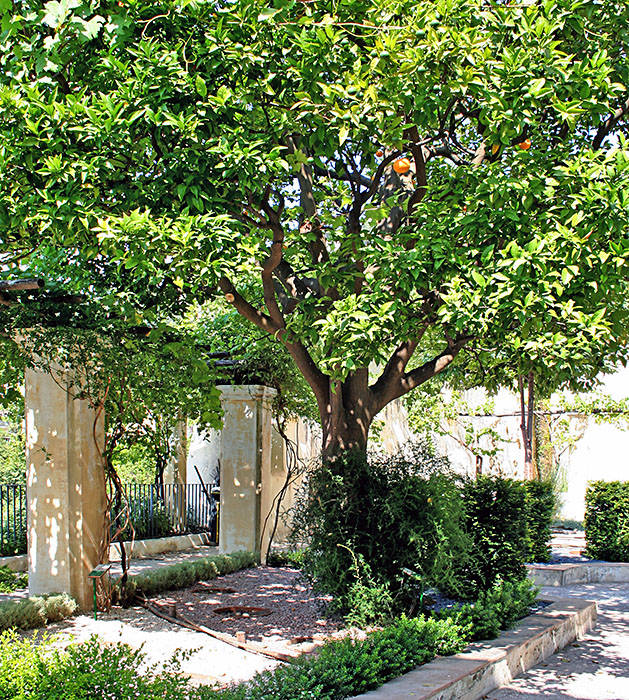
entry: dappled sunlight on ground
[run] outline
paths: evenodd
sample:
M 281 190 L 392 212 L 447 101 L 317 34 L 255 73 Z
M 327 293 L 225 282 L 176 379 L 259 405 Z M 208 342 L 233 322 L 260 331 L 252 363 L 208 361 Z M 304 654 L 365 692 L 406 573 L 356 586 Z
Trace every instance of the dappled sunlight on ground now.
M 629 583 L 619 584 L 587 584 L 556 588 L 542 589 L 541 595 L 559 595 L 597 601 L 599 612 L 596 628 L 583 639 L 568 646 L 511 683 L 508 687 L 490 694 L 487 698 L 493 700 L 524 700 L 536 698 L 553 698 L 571 700 L 629 700 Z

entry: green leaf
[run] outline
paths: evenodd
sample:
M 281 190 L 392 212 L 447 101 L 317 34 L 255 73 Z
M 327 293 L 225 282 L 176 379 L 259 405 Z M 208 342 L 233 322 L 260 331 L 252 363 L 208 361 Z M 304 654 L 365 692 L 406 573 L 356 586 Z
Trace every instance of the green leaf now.
M 261 11 L 257 18 L 259 22 L 266 21 L 272 18 L 282 10 L 282 8 L 274 8 L 268 7 Z
M 197 92 L 204 98 L 207 96 L 207 86 L 205 80 L 198 74 L 195 79 L 195 87 Z
M 472 270 L 471 274 L 475 282 L 481 287 L 485 287 L 486 285 L 486 281 L 482 274 L 475 270 Z

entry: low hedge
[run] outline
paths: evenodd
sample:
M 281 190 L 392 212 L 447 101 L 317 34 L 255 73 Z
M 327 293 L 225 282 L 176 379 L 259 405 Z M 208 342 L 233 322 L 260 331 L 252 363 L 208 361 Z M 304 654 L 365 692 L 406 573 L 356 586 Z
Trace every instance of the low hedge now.
M 614 562 L 629 562 L 629 482 L 615 481 L 611 482 L 598 481 L 589 483 L 586 493 L 585 529 L 587 555 L 593 558 Z
M 59 621 L 71 616 L 77 611 L 78 605 L 72 597 L 65 593 L 53 594 L 34 596 L 18 601 L 13 600 L 0 602 L 0 630 L 5 630 L 13 628 L 20 629 L 28 629 L 41 627 L 49 623 Z
M 456 654 L 471 640 L 510 625 L 525 612 L 536 595 L 528 581 L 515 584 L 498 583 L 477 602 L 443 614 L 439 619 L 422 617 L 414 619 L 400 618 L 386 628 L 371 633 L 363 640 L 344 639 L 326 644 L 316 656 L 302 657 L 295 662 L 258 675 L 250 681 L 222 690 L 205 687 L 192 687 L 181 673 L 176 661 L 163 667 L 147 667 L 144 654 L 123 644 L 101 645 L 96 638 L 61 650 L 52 650 L 46 640 L 22 639 L 13 631 L 0 634 L 0 700 L 84 700 L 105 697 L 109 700 L 130 700 L 134 698 L 161 698 L 165 700 L 302 700 L 315 697 L 321 700 L 339 700 L 368 691 L 440 655 Z
M 150 595 L 164 591 L 185 588 L 200 580 L 210 580 L 219 576 L 254 566 L 258 561 L 256 555 L 250 552 L 241 551 L 226 555 L 216 555 L 174 564 L 149 571 L 145 573 L 129 576 L 126 584 L 125 595 L 128 599 L 136 594 Z
M 525 566 L 530 548 L 528 536 L 527 501 L 527 491 L 522 481 L 492 476 L 480 476 L 476 479 L 467 481 L 463 488 L 463 498 L 466 515 L 465 527 L 472 541 L 472 546 L 469 552 L 469 575 L 475 590 L 482 591 L 491 588 L 497 580 L 523 580 L 526 576 Z
M 28 575 L 24 572 L 15 572 L 7 566 L 0 566 L 0 593 L 9 593 L 27 586 L 28 582 Z

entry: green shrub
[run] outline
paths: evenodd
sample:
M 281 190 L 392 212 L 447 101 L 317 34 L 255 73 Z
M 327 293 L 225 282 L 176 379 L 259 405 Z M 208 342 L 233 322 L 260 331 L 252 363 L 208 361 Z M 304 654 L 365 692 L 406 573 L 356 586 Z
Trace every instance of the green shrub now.
M 24 587 L 28 584 L 28 577 L 26 573 L 13 571 L 8 566 L 0 566 L 0 593 L 9 593 Z
M 28 629 L 41 627 L 48 623 L 64 619 L 74 614 L 78 607 L 76 601 L 64 592 L 60 594 L 50 594 L 39 596 L 32 596 L 26 599 L 17 601 L 6 601 L 0 602 L 0 631 L 13 628 L 20 629 Z
M 526 490 L 527 504 L 527 528 L 530 547 L 527 560 L 531 562 L 550 562 L 551 550 L 550 545 L 552 533 L 551 528 L 557 500 L 553 484 L 549 481 L 533 481 L 523 481 Z
M 121 700 L 162 698 L 166 700 L 187 700 L 198 696 L 178 670 L 176 660 L 164 672 L 158 672 L 154 667 L 143 668 L 144 654 L 123 644 L 101 646 L 95 637 L 84 643 L 71 646 L 62 651 L 51 650 L 45 640 L 20 640 L 14 632 L 0 634 L 0 700 L 91 700 L 95 698 L 105 698 L 109 700 Z
M 149 595 L 168 590 L 173 590 L 187 587 L 200 580 L 210 580 L 222 575 L 255 565 L 257 561 L 256 555 L 250 552 L 239 551 L 228 555 L 218 555 L 174 564 L 128 577 L 125 593 L 125 597 L 129 598 L 136 594 L 141 594 Z
M 525 615 L 536 596 L 536 591 L 528 581 L 516 582 L 499 582 L 475 603 L 443 614 L 438 618 L 400 618 L 382 630 L 371 633 L 362 641 L 347 639 L 326 644 L 316 657 L 302 657 L 296 663 L 259 674 L 252 681 L 224 690 L 199 689 L 202 700 L 303 700 L 313 698 L 324 700 L 339 700 L 366 692 L 440 655 L 444 656 L 459 652 L 472 639 L 486 639 L 495 636 L 501 628 L 512 626 L 517 619 Z
M 472 640 L 490 639 L 496 636 L 500 630 L 509 628 L 525 615 L 537 597 L 538 589 L 526 578 L 525 580 L 513 582 L 507 581 L 498 581 L 489 590 L 482 592 L 474 603 L 466 604 L 455 610 L 446 612 L 442 616 L 450 619 L 465 630 Z
M 615 562 L 629 562 L 629 482 L 616 481 L 612 482 L 597 481 L 589 483 L 586 493 L 585 527 L 586 551 L 589 557 Z
M 268 566 L 275 567 L 285 567 L 297 569 L 302 569 L 305 555 L 305 549 L 299 549 L 281 550 L 275 549 L 270 552 L 267 561 Z
M 347 639 L 326 644 L 315 657 L 302 657 L 293 664 L 260 674 L 248 683 L 223 691 L 202 690 L 200 694 L 204 699 L 239 700 L 297 700 L 309 698 L 335 700 L 356 695 L 377 687 L 423 663 L 430 661 L 438 654 L 447 655 L 460 651 L 466 643 L 462 630 L 450 620 L 440 620 L 421 617 L 416 619 L 402 618 L 382 630 L 371 633 L 362 641 Z
M 434 456 L 424 445 L 414 445 L 411 452 L 386 457 L 378 456 L 367 459 L 359 453 L 347 452 L 332 463 L 317 467 L 310 474 L 309 489 L 296 508 L 294 523 L 295 537 L 310 542 L 303 559 L 303 571 L 317 588 L 333 595 L 337 608 L 347 612 L 351 610 L 352 598 L 363 597 L 355 561 L 369 565 L 370 584 L 388 590 L 398 610 L 404 610 L 413 595 L 404 568 L 413 571 L 423 586 L 436 586 L 445 592 L 460 595 L 468 592 L 464 564 L 468 558 L 469 539 L 463 528 L 464 515 L 458 479 L 448 473 L 448 461 Z
M 530 549 L 528 534 L 526 489 L 522 482 L 498 477 L 481 476 L 474 480 L 468 480 L 463 489 L 466 517 L 466 528 L 473 543 L 468 564 L 469 568 L 468 575 L 478 591 L 488 590 L 499 579 L 507 581 L 524 579 L 526 575 L 525 565 Z

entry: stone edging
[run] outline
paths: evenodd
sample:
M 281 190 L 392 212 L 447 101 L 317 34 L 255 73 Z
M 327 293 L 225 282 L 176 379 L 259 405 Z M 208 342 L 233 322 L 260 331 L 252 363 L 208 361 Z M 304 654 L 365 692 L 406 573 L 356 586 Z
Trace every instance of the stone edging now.
M 135 559 L 151 558 L 156 555 L 169 552 L 174 552 L 196 548 L 213 544 L 208 533 L 198 533 L 192 534 L 140 540 L 135 540 L 131 549 L 131 541 L 125 542 L 125 548 L 127 555 Z M 120 561 L 120 553 L 118 544 L 110 545 L 109 557 L 111 562 L 116 562 Z
M 624 583 L 629 582 L 629 563 L 585 562 L 573 564 L 553 564 L 527 565 L 529 578 L 538 586 L 547 586 L 556 587 L 587 583 Z
M 572 598 L 556 598 L 548 607 L 523 619 L 517 627 L 502 633 L 496 640 L 471 644 L 465 652 L 449 657 L 440 657 L 372 691 L 356 697 L 374 700 L 402 700 L 407 698 L 415 700 L 476 700 L 495 689 L 507 684 L 514 678 L 592 629 L 596 619 L 596 603 Z
M 128 557 L 130 555 L 134 559 L 150 558 L 159 554 L 170 552 L 174 552 L 206 546 L 213 544 L 208 533 L 192 534 L 134 541 L 132 550 L 129 542 L 124 542 Z M 28 571 L 28 558 L 26 554 L 8 557 L 0 557 L 0 566 L 6 566 L 15 571 Z M 120 555 L 118 545 L 110 545 L 110 562 L 120 562 Z
M 0 557 L 0 566 L 6 566 L 10 569 L 17 572 L 22 572 L 28 570 L 28 558 L 26 554 L 21 555 L 16 555 L 12 556 Z

